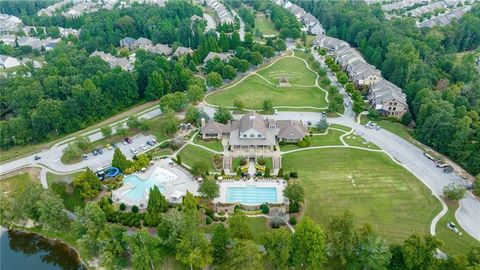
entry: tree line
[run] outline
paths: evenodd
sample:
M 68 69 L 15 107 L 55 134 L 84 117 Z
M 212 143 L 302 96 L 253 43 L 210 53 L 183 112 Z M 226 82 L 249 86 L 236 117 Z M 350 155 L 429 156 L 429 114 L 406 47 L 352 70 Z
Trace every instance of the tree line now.
M 367 61 L 381 69 L 383 76 L 403 89 L 406 94 L 410 110 L 402 120 L 404 124 L 409 124 L 412 119 L 415 126 L 414 136 L 420 141 L 447 155 L 460 164 L 471 173 L 480 174 L 480 80 L 475 66 L 473 56 L 458 57 L 457 53 L 474 50 L 480 46 L 480 5 L 477 4 L 461 18 L 444 27 L 417 29 L 414 18 L 391 19 L 387 21 L 379 5 L 369 6 L 360 1 L 348 2 L 314 1 L 309 0 L 296 2 L 319 19 L 329 35 L 345 40 L 360 50 Z

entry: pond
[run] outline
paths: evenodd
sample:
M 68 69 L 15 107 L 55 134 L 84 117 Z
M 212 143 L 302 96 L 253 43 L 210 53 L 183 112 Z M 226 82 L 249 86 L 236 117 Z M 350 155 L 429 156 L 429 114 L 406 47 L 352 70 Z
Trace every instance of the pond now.
M 48 239 L 33 233 L 27 233 L 14 230 L 10 230 L 0 227 L 0 269 L 27 269 L 46 270 L 55 269 L 82 270 L 86 268 L 79 260 L 76 252 L 61 242 Z

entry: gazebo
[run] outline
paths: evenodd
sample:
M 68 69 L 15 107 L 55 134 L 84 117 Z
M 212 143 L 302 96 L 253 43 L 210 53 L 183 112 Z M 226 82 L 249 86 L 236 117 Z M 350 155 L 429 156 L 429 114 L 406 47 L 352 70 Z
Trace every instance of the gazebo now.
M 290 87 L 289 80 L 288 76 L 286 75 L 282 75 L 279 79 L 279 87 Z

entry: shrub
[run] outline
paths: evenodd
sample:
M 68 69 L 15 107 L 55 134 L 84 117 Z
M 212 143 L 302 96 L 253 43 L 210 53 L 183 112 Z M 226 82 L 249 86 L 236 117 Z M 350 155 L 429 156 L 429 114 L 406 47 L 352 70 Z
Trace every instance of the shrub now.
M 225 217 L 220 217 L 219 220 L 222 222 L 224 222 L 228 219 Z
M 237 212 L 241 210 L 240 206 L 238 205 L 237 204 L 234 208 L 234 212 Z
M 182 164 L 181 156 L 179 155 L 177 155 L 176 159 L 176 163 L 180 165 Z
M 300 147 L 307 147 L 311 145 L 310 140 L 309 142 L 309 138 L 308 140 L 306 136 L 305 138 L 299 141 L 298 141 L 297 145 Z
M 120 210 L 123 211 L 126 209 L 126 205 L 123 203 L 121 203 L 119 207 Z
M 269 208 L 268 204 L 264 203 L 265 204 L 262 204 L 260 208 L 261 208 L 263 214 L 268 214 L 269 212 Z
M 212 218 L 208 216 L 206 218 L 206 225 L 210 225 L 212 222 Z
M 480 196 L 480 176 L 479 174 L 474 182 L 473 187 L 473 192 L 476 196 Z
M 463 198 L 465 194 L 466 191 L 465 187 L 452 183 L 444 187 L 443 192 L 444 196 L 451 200 L 459 200 Z
M 239 163 L 240 166 L 243 166 L 247 164 L 247 160 L 243 158 L 242 158 Z
M 295 213 L 299 212 L 299 204 L 297 203 L 290 203 L 289 206 L 289 213 Z
M 210 217 L 213 217 L 214 215 L 214 213 L 212 209 L 208 208 L 205 209 L 205 214 Z
M 219 216 L 224 216 L 225 214 L 225 212 L 223 211 L 221 211 L 219 212 L 218 213 Z
M 278 177 L 283 177 L 283 168 L 280 168 L 278 172 Z
M 263 166 L 267 163 L 266 162 L 264 158 L 258 158 L 257 161 L 258 164 L 262 166 Z
M 276 229 L 281 227 L 285 225 L 285 222 L 281 219 L 277 217 L 273 217 L 275 218 L 272 218 L 270 223 L 271 227 Z
M 286 141 L 283 140 L 279 142 L 280 147 L 281 146 L 285 146 L 287 144 Z
M 131 212 L 134 213 L 138 213 L 139 209 L 135 204 L 133 207 L 132 205 Z
M 291 178 L 298 178 L 298 173 L 294 171 L 292 172 L 290 172 L 289 175 Z
M 296 225 L 297 224 L 297 220 L 295 216 L 291 216 L 289 219 L 289 223 L 292 225 Z

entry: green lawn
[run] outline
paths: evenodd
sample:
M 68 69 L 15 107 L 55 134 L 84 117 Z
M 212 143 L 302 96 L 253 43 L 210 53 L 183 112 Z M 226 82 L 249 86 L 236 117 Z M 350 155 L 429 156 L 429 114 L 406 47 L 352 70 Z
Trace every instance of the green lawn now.
M 275 62 L 274 64 L 264 69 L 258 71 L 257 73 L 261 75 L 272 83 L 277 85 L 280 77 L 284 75 L 288 76 L 289 83 L 299 85 L 308 85 L 310 86 L 315 84 L 316 77 L 316 73 L 313 72 L 307 69 L 307 67 L 304 61 L 300 59 L 293 57 L 284 57 Z
M 325 99 L 325 92 L 316 87 L 286 87 L 280 88 L 269 84 L 255 74 L 247 78 L 240 83 L 228 89 L 216 92 L 206 97 L 207 102 L 214 105 L 223 106 L 233 106 L 233 102 L 237 99 L 243 101 L 247 109 L 253 109 L 258 110 L 262 109 L 263 101 L 266 99 L 270 99 L 274 106 L 301 106 L 324 107 L 328 105 Z
M 191 167 L 196 161 L 201 161 L 208 165 L 209 169 L 209 171 L 217 171 L 215 168 L 213 161 L 213 158 L 215 154 L 199 147 L 190 144 L 183 148 L 179 154 L 181 157 L 182 163 L 183 163 Z
M 252 232 L 253 236 L 253 240 L 258 244 L 265 244 L 265 234 L 270 230 L 268 222 L 266 218 L 262 217 L 247 217 L 247 222 L 251 232 Z
M 373 143 L 372 142 L 368 142 L 363 138 L 354 134 L 350 134 L 346 136 L 345 135 L 344 140 L 348 145 L 353 146 L 360 147 L 364 148 L 369 149 L 379 150 L 380 148 Z
M 28 185 L 34 183 L 32 177 L 27 173 L 19 173 L 19 174 L 5 178 L 1 178 L 0 181 L 0 190 L 3 192 L 8 192 L 8 193 L 22 190 Z
M 146 121 L 149 127 L 149 129 L 148 133 L 150 133 L 155 136 L 157 141 L 160 142 L 171 138 L 172 136 L 167 134 L 164 132 L 163 123 L 164 119 L 161 117 L 157 117 Z
M 458 207 L 458 203 L 448 203 L 448 211 L 446 215 L 440 219 L 441 220 L 437 223 L 436 232 L 437 236 L 444 244 L 441 250 L 451 255 L 465 255 L 465 252 L 469 251 L 472 247 L 476 246 L 480 246 L 480 242 L 476 240 L 463 230 L 455 218 L 455 212 Z M 461 236 L 448 228 L 446 224 L 450 222 L 455 223 L 457 227 L 462 234 Z
M 49 187 L 62 198 L 65 206 L 69 211 L 74 211 L 76 206 L 84 208 L 85 203 L 83 199 L 80 195 L 80 190 L 73 187 L 70 183 L 72 182 L 73 178 L 80 174 L 80 172 L 75 173 L 67 175 L 58 175 L 48 172 L 47 173 L 47 182 Z
M 339 138 L 342 135 L 346 133 L 344 133 L 336 130 L 328 129 L 328 130 L 327 134 L 323 135 L 315 135 L 310 137 L 311 146 L 319 146 L 338 145 L 343 145 Z M 280 146 L 281 151 L 287 151 L 297 149 L 301 149 L 301 147 L 299 147 L 295 144 L 289 144 L 284 146 Z
M 347 132 L 348 132 L 352 129 L 349 127 L 337 124 L 330 124 L 329 127 L 343 130 Z
M 386 154 L 354 149 L 336 148 L 338 149 L 315 149 L 297 152 L 285 155 L 282 160 L 284 171 L 297 171 L 306 191 L 306 214 L 323 225 L 327 225 L 330 216 L 339 214 L 346 210 L 353 212 L 360 224 L 366 222 L 371 224 L 376 232 L 387 239 L 390 244 L 403 242 L 410 234 L 415 233 L 425 234 L 429 233 L 429 226 L 433 217 L 441 210 L 441 205 L 426 187 L 412 174 L 392 161 Z
M 194 140 L 194 143 L 204 146 L 215 151 L 221 152 L 224 150 L 222 145 L 221 140 L 209 139 L 211 140 L 203 140 L 201 137 L 201 135 L 197 134 Z
M 270 36 L 271 35 L 278 35 L 279 33 L 275 28 L 273 23 L 270 19 L 265 17 L 265 14 L 261 13 L 258 13 L 255 20 L 255 25 L 260 31 L 264 35 Z

